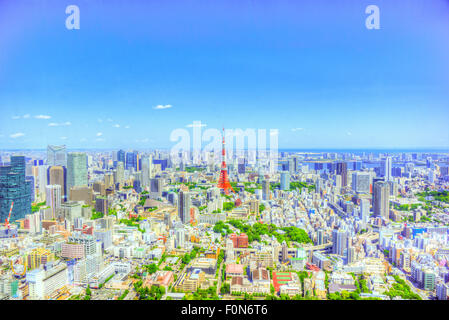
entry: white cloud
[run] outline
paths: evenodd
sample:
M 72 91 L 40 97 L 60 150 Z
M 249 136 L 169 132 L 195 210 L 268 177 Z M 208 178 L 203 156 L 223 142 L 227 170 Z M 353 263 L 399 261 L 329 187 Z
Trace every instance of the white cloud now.
M 99 118 L 98 121 L 100 123 L 104 122 L 103 121 L 103 120 Z
M 63 136 L 59 138 L 62 140 L 66 140 L 68 138 L 64 136 Z
M 101 132 L 99 132 L 95 135 L 98 137 L 102 136 L 104 134 Z
M 194 121 L 194 123 L 193 124 L 189 124 L 185 126 L 191 128 L 196 127 L 205 127 L 208 125 L 200 122 Z
M 293 132 L 300 131 L 304 130 L 304 128 L 303 128 L 293 128 L 291 129 Z
M 66 121 L 68 122 L 58 123 L 52 122 L 47 125 L 51 127 L 66 126 L 70 126 L 71 124 L 71 122 L 70 121 Z
M 345 133 L 349 136 L 351 136 L 353 134 L 349 131 L 348 131 Z
M 48 115 L 37 115 L 35 116 L 34 117 L 34 118 L 39 119 L 49 119 L 52 117 Z
M 152 109 L 160 110 L 165 109 L 172 108 L 172 105 L 158 105 L 156 106 Z
M 120 125 L 118 124 L 116 124 L 112 127 L 119 128 L 120 128 Z
M 131 127 L 128 125 L 123 128 L 128 129 Z
M 16 115 L 12 117 L 13 120 L 22 119 L 20 118 L 27 119 L 31 117 L 31 116 L 30 114 L 26 114 L 22 116 Z
M 15 133 L 10 135 L 10 138 L 16 139 L 17 138 L 25 136 L 25 134 L 20 132 L 19 133 Z

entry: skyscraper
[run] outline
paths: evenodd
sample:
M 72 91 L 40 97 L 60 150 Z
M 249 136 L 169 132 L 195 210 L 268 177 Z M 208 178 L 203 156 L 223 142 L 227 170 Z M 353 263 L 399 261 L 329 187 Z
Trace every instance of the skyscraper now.
M 361 199 L 360 210 L 360 219 L 364 222 L 362 223 L 367 223 L 369 219 L 370 205 L 369 200 L 367 199 Z
M 134 152 L 127 152 L 126 155 L 126 159 L 125 168 L 128 170 L 132 168 L 136 171 L 138 171 L 138 155 L 137 151 L 132 151 Z
M 38 182 L 39 198 L 40 196 L 41 201 L 45 201 L 46 190 L 45 188 L 48 182 L 47 169 L 47 167 L 43 165 L 41 165 L 37 167 L 38 169 L 38 174 L 37 178 Z
M 68 196 L 67 181 L 67 171 L 65 167 L 61 166 L 52 166 L 47 169 L 48 175 L 47 185 L 60 185 L 61 187 L 61 197 L 63 202 L 67 201 Z
M 141 181 L 140 178 L 138 178 L 133 180 L 133 188 L 137 193 L 141 193 L 142 191 L 141 185 Z
M 114 178 L 112 173 L 110 172 L 109 172 L 104 175 L 104 180 L 105 188 L 107 189 L 114 185 Z
M 287 171 L 282 171 L 280 175 L 280 189 L 283 190 L 289 190 L 290 188 L 290 173 Z
M 288 171 L 291 175 L 295 173 L 295 162 L 293 158 L 289 158 L 291 159 L 288 159 Z
M 185 229 L 183 228 L 176 228 L 175 231 L 175 247 L 178 248 L 184 248 L 185 244 Z
M 14 204 L 11 215 L 10 222 L 24 218 L 26 214 L 31 214 L 31 192 L 30 181 L 26 181 L 25 174 L 25 157 L 21 156 L 11 156 L 10 165 L 4 166 L 0 166 L 0 220 L 3 221 L 8 217 L 12 201 Z
M 299 160 L 298 156 L 294 156 L 292 157 L 293 165 L 293 171 L 294 173 L 298 172 L 299 168 Z
M 263 200 L 269 200 L 270 196 L 270 185 L 269 181 L 264 179 L 263 181 L 262 179 L 262 196 Z
M 46 204 L 51 207 L 52 216 L 53 220 L 57 215 L 57 211 L 61 206 L 61 186 L 57 184 L 55 185 L 47 185 L 46 188 Z
M 178 213 L 179 217 L 183 224 L 188 224 L 190 220 L 190 212 L 191 202 L 190 193 L 188 192 L 182 191 L 179 193 L 178 208 Z
M 347 264 L 350 264 L 354 262 L 355 260 L 355 248 L 352 246 L 348 246 L 347 249 L 346 260 L 347 258 Z
M 379 181 L 374 184 L 373 201 L 373 210 L 374 216 L 383 218 L 387 220 L 389 219 L 389 199 L 390 193 L 389 186 L 388 182 Z
M 150 179 L 150 197 L 154 199 L 158 199 L 162 197 L 162 179 L 160 178 L 156 178 L 154 179 Z
M 347 185 L 347 163 L 345 162 L 338 162 L 336 166 L 336 174 L 341 176 L 342 187 L 346 187 Z
M 383 160 L 381 168 L 383 176 L 385 177 L 385 181 L 391 181 L 392 179 L 392 159 L 391 157 L 387 157 Z
M 124 181 L 124 162 L 119 161 L 117 164 L 116 172 L 115 170 L 116 175 L 114 178 L 115 183 L 120 183 L 118 184 L 123 185 Z
M 119 150 L 117 153 L 117 162 L 122 162 L 123 164 L 124 165 L 126 161 L 125 154 L 126 156 L 126 152 L 123 150 Z
M 246 158 L 239 158 L 238 163 L 238 173 L 240 174 L 244 174 L 246 169 L 245 170 L 246 166 Z
M 95 200 L 95 210 L 99 212 L 101 212 L 106 215 L 108 214 L 108 202 L 107 197 L 103 196 L 97 196 Z
M 36 198 L 35 189 L 36 191 L 35 184 L 36 180 L 34 176 L 26 176 L 26 181 L 29 182 L 30 192 L 31 198 L 31 202 L 35 202 L 35 196 Z
M 369 193 L 370 191 L 370 179 L 371 177 L 369 173 L 363 172 L 354 172 L 352 175 L 352 188 L 355 192 L 360 193 Z
M 332 249 L 332 253 L 344 256 L 346 253 L 348 239 L 348 235 L 347 231 L 334 229 L 332 233 L 332 240 L 333 244 Z
M 149 187 L 150 181 L 151 177 L 152 179 L 153 165 L 152 160 L 152 156 L 150 155 L 151 156 L 146 156 L 142 158 L 141 162 L 142 168 L 142 186 L 145 188 Z
M 47 150 L 47 165 L 50 166 L 67 166 L 67 154 L 66 147 L 65 145 L 57 146 L 52 145 L 48 145 Z
M 72 152 L 68 154 L 67 163 L 67 190 L 69 191 L 71 187 L 76 186 L 88 186 L 87 161 L 87 157 L 85 153 L 76 152 Z

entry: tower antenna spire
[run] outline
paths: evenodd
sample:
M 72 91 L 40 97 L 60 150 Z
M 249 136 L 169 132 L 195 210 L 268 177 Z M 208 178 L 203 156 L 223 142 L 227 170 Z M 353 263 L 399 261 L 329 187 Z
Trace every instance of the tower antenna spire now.
M 225 141 L 225 131 L 223 126 L 222 147 L 222 161 L 220 175 L 217 187 L 221 189 L 228 195 L 230 190 L 235 193 L 235 192 L 230 183 L 226 166 L 226 162 Z

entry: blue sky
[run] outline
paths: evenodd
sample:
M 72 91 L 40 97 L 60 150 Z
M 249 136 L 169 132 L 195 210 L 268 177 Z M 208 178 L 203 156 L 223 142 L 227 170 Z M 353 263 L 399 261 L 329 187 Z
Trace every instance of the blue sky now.
M 65 144 L 70 148 L 134 148 L 171 147 L 169 136 L 173 129 L 184 128 L 194 121 L 202 121 L 208 128 L 279 129 L 279 148 L 404 148 L 449 146 L 449 2 L 441 0 L 429 1 L 274 1 L 264 0 L 117 1 L 65 1 L 17 0 L 0 2 L 0 148 L 45 148 L 47 144 Z M 380 30 L 368 30 L 365 26 L 365 7 L 375 3 L 380 9 Z M 65 29 L 66 5 L 75 4 L 80 8 L 80 30 Z M 163 109 L 156 106 L 171 106 Z

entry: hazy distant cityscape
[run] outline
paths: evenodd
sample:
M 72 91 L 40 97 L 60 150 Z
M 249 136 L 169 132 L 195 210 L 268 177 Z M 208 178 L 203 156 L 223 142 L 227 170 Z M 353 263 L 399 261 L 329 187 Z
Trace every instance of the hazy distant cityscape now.
M 323 0 L 303 1 L 267 0 L 111 1 L 2 0 L 0 10 L 0 300 L 233 300 L 215 304 L 237 309 L 232 315 L 249 316 L 237 307 L 251 307 L 251 316 L 279 317 L 269 303 L 237 302 L 243 300 L 448 300 L 449 267 L 449 1 L 442 0 L 422 1 L 383 1 Z M 153 306 L 176 316 L 199 316 L 189 308 L 200 303 L 189 302 L 188 310 Z M 252 310 L 264 306 L 265 314 Z
M 174 157 L 166 151 L 139 152 L 131 150 L 72 152 L 64 145 L 49 145 L 46 153 L 2 151 L 0 171 L 0 219 L 6 223 L 1 227 L 1 296 L 5 299 L 151 299 L 330 299 L 434 299 L 447 300 L 448 276 L 449 190 L 448 153 L 427 152 L 421 153 L 279 152 L 276 159 L 234 155 L 217 156 L 210 152 L 202 152 L 197 160 L 184 150 Z

